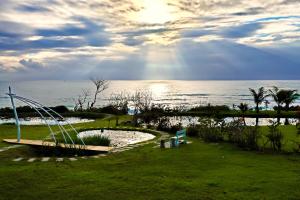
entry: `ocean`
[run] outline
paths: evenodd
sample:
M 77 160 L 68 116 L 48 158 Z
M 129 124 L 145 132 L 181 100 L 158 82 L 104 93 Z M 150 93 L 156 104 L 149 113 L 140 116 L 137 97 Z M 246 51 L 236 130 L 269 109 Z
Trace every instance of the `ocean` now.
M 227 105 L 231 107 L 242 102 L 247 103 L 251 106 L 254 106 L 252 98 L 249 91 L 249 88 L 254 88 L 256 89 L 262 86 L 269 88 L 273 86 L 278 86 L 279 88 L 296 89 L 300 91 L 300 80 L 275 80 L 243 81 L 196 81 L 174 80 L 134 80 L 122 81 L 113 80 L 109 82 L 109 88 L 100 94 L 97 106 L 103 106 L 109 104 L 110 95 L 122 92 L 133 94 L 136 90 L 148 91 L 152 93 L 153 101 L 154 103 L 167 105 L 171 107 L 178 106 L 192 107 L 198 105 L 205 105 L 209 104 L 214 105 Z M 45 80 L 41 81 L 32 81 L 8 82 L 0 82 L 0 107 L 5 107 L 10 106 L 10 102 L 6 94 L 9 84 L 12 88 L 13 92 L 20 96 L 36 100 L 44 105 L 49 106 L 64 105 L 72 109 L 74 106 L 74 101 L 82 92 L 82 90 L 87 89 L 93 92 L 94 86 L 89 80 L 83 81 L 66 81 L 54 80 L 48 81 Z M 300 105 L 300 100 L 298 100 L 292 105 Z M 24 105 L 20 102 L 16 102 L 17 106 Z M 274 104 L 270 98 L 271 103 L 270 108 Z

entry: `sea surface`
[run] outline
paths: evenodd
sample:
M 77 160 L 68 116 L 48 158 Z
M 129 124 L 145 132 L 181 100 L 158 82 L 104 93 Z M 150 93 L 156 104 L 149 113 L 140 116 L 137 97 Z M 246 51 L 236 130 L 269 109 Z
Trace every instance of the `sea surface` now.
M 242 102 L 248 103 L 250 106 L 254 106 L 252 96 L 250 95 L 249 88 L 253 88 L 256 89 L 262 86 L 269 88 L 273 86 L 277 86 L 281 88 L 292 89 L 296 89 L 300 92 L 300 80 L 290 80 L 246 81 L 192 81 L 170 80 L 144 80 L 116 81 L 114 80 L 109 82 L 109 88 L 100 94 L 97 106 L 101 106 L 109 104 L 111 95 L 116 94 L 121 92 L 131 94 L 139 90 L 152 92 L 153 103 L 165 104 L 172 107 L 179 106 L 192 107 L 198 105 L 205 105 L 209 104 L 214 105 L 227 105 L 231 107 Z M 0 107 L 5 107 L 10 106 L 10 102 L 6 94 L 9 84 L 12 88 L 13 92 L 20 96 L 35 100 L 46 106 L 64 105 L 72 109 L 74 106 L 74 100 L 81 94 L 84 89 L 90 90 L 91 94 L 94 92 L 94 86 L 89 80 L 83 81 L 68 81 L 52 80 L 50 81 L 31 81 L 9 82 L 0 82 Z M 297 100 L 293 105 L 300 105 L 300 100 Z M 16 102 L 17 106 L 24 105 L 20 102 Z M 275 104 L 269 99 L 271 101 L 270 108 Z

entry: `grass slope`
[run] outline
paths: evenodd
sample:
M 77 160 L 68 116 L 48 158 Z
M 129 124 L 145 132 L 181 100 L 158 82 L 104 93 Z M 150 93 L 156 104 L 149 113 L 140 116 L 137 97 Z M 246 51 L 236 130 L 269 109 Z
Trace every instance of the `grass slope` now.
M 229 144 L 208 144 L 196 139 L 192 139 L 192 144 L 182 146 L 178 149 L 154 149 L 152 144 L 143 147 L 97 159 L 92 158 L 85 160 L 81 159 L 75 162 L 68 161 L 60 162 L 39 162 L 29 163 L 25 161 L 17 162 L 10 161 L 14 157 L 27 154 L 31 151 L 27 147 L 0 152 L 0 199 L 113 199 L 217 199 L 298 199 L 300 195 L 300 190 L 298 186 L 300 179 L 300 155 L 292 155 L 260 153 L 243 151 Z M 46 127 L 24 127 L 24 137 L 33 139 L 38 138 L 47 133 Z M 0 126 L 0 138 L 9 137 L 15 137 L 15 127 Z M 97 120 L 96 122 L 84 125 L 76 125 L 80 127 L 107 126 L 107 120 Z M 292 127 L 283 127 L 283 130 L 288 129 L 291 136 L 295 133 Z

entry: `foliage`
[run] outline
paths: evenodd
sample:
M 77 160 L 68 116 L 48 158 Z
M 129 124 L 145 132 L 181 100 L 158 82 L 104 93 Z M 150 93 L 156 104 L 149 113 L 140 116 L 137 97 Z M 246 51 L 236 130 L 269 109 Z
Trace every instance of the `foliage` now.
M 222 130 L 222 123 L 217 122 L 214 120 L 210 118 L 200 118 L 198 128 L 199 126 L 199 135 L 204 141 L 209 142 L 216 142 L 223 141 L 224 139 L 224 138 Z
M 198 127 L 194 124 L 192 124 L 188 126 L 187 129 L 187 136 L 191 137 L 195 137 L 199 136 L 199 132 Z
M 201 112 L 210 112 L 212 113 L 224 111 L 230 111 L 230 108 L 228 106 L 224 105 L 213 105 L 209 104 L 206 106 L 199 106 L 191 108 L 189 111 L 194 112 L 194 111 Z
M 248 104 L 244 103 L 240 103 L 240 105 L 238 105 L 238 108 L 242 111 L 240 112 L 244 113 L 249 110 L 249 108 Z
M 274 151 L 281 151 L 282 145 L 283 135 L 281 131 L 280 131 L 278 127 L 279 127 L 279 123 L 275 122 L 271 122 L 273 123 L 269 126 L 269 131 L 267 135 L 265 136 L 267 137 L 269 142 L 270 142 L 271 146 Z
M 250 92 L 253 97 L 254 102 L 256 105 L 255 109 L 258 114 L 259 110 L 259 105 L 262 104 L 266 97 L 266 92 L 264 88 L 265 87 L 260 87 L 257 92 L 254 89 L 250 88 L 249 89 Z
M 178 131 L 182 129 L 182 124 L 180 123 L 178 123 L 174 125 L 171 124 L 170 119 L 169 117 L 161 117 L 159 120 L 158 124 L 157 125 L 157 130 L 163 131 L 175 134 L 177 130 Z
M 227 140 L 230 142 L 235 144 L 239 147 L 244 149 L 253 150 L 258 150 L 259 146 L 258 141 L 261 136 L 258 127 L 248 127 L 244 126 L 242 121 L 238 120 L 234 121 L 226 124 L 225 129 L 225 135 L 227 136 Z
M 109 146 L 111 141 L 110 140 L 107 136 L 99 135 L 93 135 L 95 136 L 84 137 L 83 140 L 86 145 L 103 146 Z M 82 144 L 81 140 L 78 138 L 76 138 L 74 142 L 77 144 Z
M 120 110 L 114 106 L 112 105 L 109 105 L 102 107 L 96 110 L 102 113 L 114 114 L 116 115 L 127 114 L 127 109 L 126 111 L 124 110 Z

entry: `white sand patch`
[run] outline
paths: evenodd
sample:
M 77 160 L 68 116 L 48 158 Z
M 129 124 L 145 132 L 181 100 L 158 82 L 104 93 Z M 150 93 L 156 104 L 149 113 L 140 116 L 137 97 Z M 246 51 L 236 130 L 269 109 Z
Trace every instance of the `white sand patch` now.
M 19 118 L 21 126 L 22 125 L 43 125 L 47 123 L 42 119 L 37 117 L 31 117 L 29 118 Z M 95 120 L 87 119 L 83 119 L 75 117 L 70 117 L 65 119 L 67 120 L 65 121 L 59 121 L 59 124 L 64 125 L 65 125 L 68 123 L 72 124 L 83 123 L 92 122 Z M 0 118 L 0 124 L 11 123 L 15 123 L 15 119 L 13 118 L 5 119 L 7 118 Z M 56 123 L 56 121 L 52 119 L 48 118 L 47 117 L 47 121 L 49 125 L 55 125 Z
M 92 131 L 88 131 L 80 132 L 78 136 L 84 139 L 84 137 L 88 137 L 98 135 L 100 135 L 108 137 L 111 141 L 111 146 L 116 147 L 123 147 L 131 144 L 135 144 L 141 142 L 147 141 L 155 138 L 155 136 L 151 134 L 138 131 L 132 131 L 112 130 L 104 130 L 104 132 L 101 132 L 101 130 L 90 130 Z

